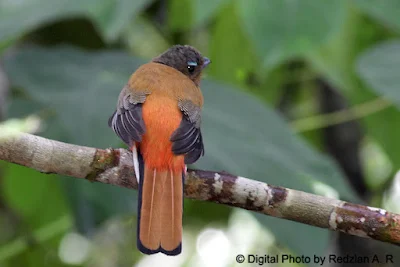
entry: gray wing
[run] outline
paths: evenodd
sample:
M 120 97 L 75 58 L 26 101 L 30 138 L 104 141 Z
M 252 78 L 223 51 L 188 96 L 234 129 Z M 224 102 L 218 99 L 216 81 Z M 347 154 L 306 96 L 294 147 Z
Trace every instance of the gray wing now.
M 204 155 L 204 146 L 201 132 L 200 128 L 201 120 L 201 109 L 188 100 L 178 102 L 179 107 L 183 113 L 183 117 L 179 127 L 172 135 L 170 139 L 173 143 L 172 150 L 174 154 L 185 154 L 185 164 L 191 164 L 198 160 L 202 156 Z
M 134 142 L 141 142 L 142 136 L 146 130 L 144 122 L 142 115 L 142 105 L 144 102 L 148 93 L 145 92 L 133 93 L 130 90 L 127 84 L 122 90 L 118 100 L 117 109 L 109 119 L 108 124 L 113 130 L 117 135 L 120 138 L 130 147 Z

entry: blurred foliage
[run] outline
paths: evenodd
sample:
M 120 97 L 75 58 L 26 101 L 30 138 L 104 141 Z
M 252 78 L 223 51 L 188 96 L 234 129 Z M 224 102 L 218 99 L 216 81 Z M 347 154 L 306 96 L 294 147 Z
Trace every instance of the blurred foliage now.
M 176 43 L 192 44 L 213 60 L 202 85 L 205 101 L 202 125 L 206 154 L 194 167 L 225 171 L 276 185 L 353 201 L 381 205 L 383 195 L 393 191 L 392 178 L 400 163 L 399 119 L 400 79 L 397 74 L 400 64 L 400 6 L 398 0 L 382 1 L 373 5 L 365 1 L 328 0 L 324 1 L 300 0 L 285 1 L 269 0 L 142 0 L 138 1 L 88 0 L 83 1 L 59 0 L 0 0 L 0 50 L 1 62 L 12 85 L 7 102 L 9 118 L 41 117 L 40 135 L 75 144 L 100 147 L 115 147 L 123 145 L 107 126 L 108 117 L 112 114 L 120 90 L 137 67 Z M 148 256 L 143 259 L 135 249 L 136 192 L 119 188 L 61 177 L 45 175 L 22 167 L 0 162 L 0 266 L 129 266 L 140 261 L 139 266 L 150 266 Z M 257 214 L 246 214 L 246 220 L 238 219 L 232 209 L 218 205 L 186 200 L 184 221 L 187 252 L 168 266 L 191 266 L 206 254 L 195 237 L 210 227 L 222 238 L 206 246 L 211 246 L 227 238 L 232 244 L 225 261 L 214 266 L 234 266 L 235 254 L 247 252 L 263 254 L 287 251 L 300 255 L 322 255 L 329 248 L 329 231 Z M 353 168 L 360 173 L 365 173 L 365 182 L 372 197 L 361 199 L 349 185 L 352 177 L 344 175 L 340 165 L 324 149 L 322 128 L 355 119 L 361 124 L 363 132 L 362 147 L 357 149 L 362 156 L 362 169 Z M 317 80 L 324 80 L 353 107 L 331 114 L 321 114 L 320 101 L 321 89 Z M 241 233 L 248 243 L 244 248 L 232 232 Z M 0 128 L 9 131 L 13 122 L 7 121 Z M 260 242 L 256 237 L 265 235 L 265 242 Z M 259 230 L 245 233 L 246 227 Z M 79 231 L 85 238 L 69 231 Z

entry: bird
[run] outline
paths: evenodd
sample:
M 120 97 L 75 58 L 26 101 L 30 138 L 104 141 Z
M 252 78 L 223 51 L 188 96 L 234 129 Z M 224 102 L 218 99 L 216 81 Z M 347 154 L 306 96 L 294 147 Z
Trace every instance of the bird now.
M 152 254 L 160 252 L 170 256 L 179 255 L 182 250 L 183 186 L 188 164 L 196 162 L 204 153 L 204 147 L 201 129 L 201 113 L 204 101 L 200 86 L 201 78 L 204 68 L 211 63 L 210 59 L 202 56 L 196 48 L 188 45 L 174 45 L 164 52 L 138 68 L 131 76 L 119 95 L 116 109 L 108 121 L 109 126 L 122 141 L 128 145 L 133 154 L 134 172 L 139 184 L 137 238 L 137 247 L 143 254 Z

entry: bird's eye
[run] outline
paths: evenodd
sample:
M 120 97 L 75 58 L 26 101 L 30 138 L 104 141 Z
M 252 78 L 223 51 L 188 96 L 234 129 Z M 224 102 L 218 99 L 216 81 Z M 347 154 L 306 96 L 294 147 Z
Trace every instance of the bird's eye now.
M 193 73 L 195 69 L 195 66 L 192 66 L 188 65 L 188 69 L 189 73 Z
M 187 66 L 189 73 L 193 73 L 197 65 L 197 63 L 195 62 L 190 62 L 186 63 L 188 64 Z

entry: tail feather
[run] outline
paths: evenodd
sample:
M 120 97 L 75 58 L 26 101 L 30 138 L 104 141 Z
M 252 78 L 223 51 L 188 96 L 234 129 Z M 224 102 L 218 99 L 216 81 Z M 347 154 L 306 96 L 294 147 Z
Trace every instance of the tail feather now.
M 160 246 L 160 241 L 158 237 L 162 235 L 161 216 L 161 212 L 162 198 L 163 186 L 160 182 L 160 180 L 165 180 L 166 173 L 162 173 L 158 172 L 155 169 L 150 171 L 145 169 L 142 191 L 142 196 L 141 217 L 140 221 L 141 227 L 139 238 L 143 245 L 151 250 L 157 250 Z
M 168 251 L 173 251 L 180 246 L 182 238 L 182 216 L 183 202 L 182 194 L 183 190 L 182 179 L 182 173 L 174 173 L 171 171 L 169 171 L 164 187 L 163 197 L 161 210 L 162 214 L 161 219 L 161 224 L 164 229 L 161 236 L 161 247 Z
M 178 255 L 181 251 L 182 229 L 183 193 L 183 186 L 182 173 L 175 173 L 171 170 L 161 171 L 145 167 L 141 164 L 142 169 L 139 186 L 139 204 L 138 233 L 138 247 L 140 251 L 146 254 L 153 254 L 158 252 L 162 252 L 168 255 Z

